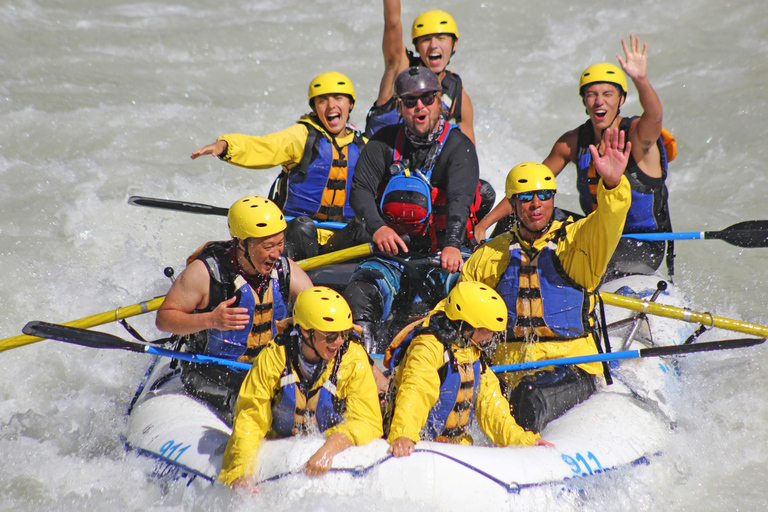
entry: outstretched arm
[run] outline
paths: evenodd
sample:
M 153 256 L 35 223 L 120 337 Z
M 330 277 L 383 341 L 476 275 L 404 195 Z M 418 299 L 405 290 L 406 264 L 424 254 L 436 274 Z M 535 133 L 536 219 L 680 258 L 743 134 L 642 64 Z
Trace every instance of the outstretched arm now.
M 650 149 L 657 141 L 661 133 L 663 112 L 660 100 L 649 82 L 646 74 L 647 66 L 647 42 L 641 46 L 640 39 L 631 34 L 629 47 L 623 38 L 621 42 L 626 57 L 625 61 L 619 54 L 617 57 L 624 71 L 632 80 L 637 90 L 639 100 L 643 109 L 643 113 L 630 133 L 630 140 L 634 143 L 633 156 L 637 162 L 641 162 Z
M 632 146 L 631 142 L 627 141 L 625 146 L 625 137 L 624 132 L 616 128 L 604 130 L 603 139 L 606 148 L 604 154 L 600 155 L 594 145 L 590 145 L 589 148 L 597 173 L 602 177 L 604 185 L 606 189 L 613 189 L 618 185 L 625 170 Z
M 392 97 L 394 80 L 399 73 L 408 67 L 408 60 L 405 46 L 403 42 L 403 29 L 401 21 L 401 7 L 400 0 L 383 0 L 384 22 L 384 31 L 382 45 L 385 67 L 380 86 L 379 93 L 376 104 L 383 105 Z

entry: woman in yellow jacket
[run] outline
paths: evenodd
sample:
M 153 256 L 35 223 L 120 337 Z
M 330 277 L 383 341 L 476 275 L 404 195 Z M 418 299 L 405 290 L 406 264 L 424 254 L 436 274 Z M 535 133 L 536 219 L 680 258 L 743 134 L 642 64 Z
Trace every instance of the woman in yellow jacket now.
M 191 159 L 210 154 L 232 164 L 251 169 L 267 169 L 280 165 L 284 168 L 270 190 L 270 197 L 283 211 L 286 216 L 296 218 L 288 224 L 286 232 L 286 255 L 297 260 L 371 241 L 359 222 L 353 222 L 355 217 L 348 200 L 352 179 L 359 154 L 366 141 L 358 130 L 348 121 L 355 102 L 355 90 L 349 78 L 339 72 L 327 72 L 315 77 L 309 85 L 308 100 L 313 112 L 300 118 L 297 123 L 284 130 L 263 136 L 236 134 L 221 135 L 215 143 L 203 147 L 192 153 Z M 350 222 L 349 226 L 340 232 L 316 227 L 312 221 Z
M 483 431 L 497 446 L 526 445 L 540 445 L 553 446 L 537 434 L 523 430 L 511 416 L 509 405 L 500 390 L 498 379 L 487 365 L 483 350 L 490 346 L 495 336 L 507 328 L 507 309 L 500 296 L 490 287 L 480 283 L 464 282 L 459 284 L 430 313 L 406 348 L 400 347 L 406 354 L 398 364 L 387 407 L 390 411 L 394 404 L 394 412 L 385 414 L 391 421 L 388 434 L 391 453 L 396 457 L 408 456 L 413 452 L 416 442 L 422 439 L 471 445 L 473 441 L 467 430 L 474 417 Z
M 555 176 L 543 163 L 527 162 L 515 166 L 507 176 L 506 196 L 518 220 L 511 231 L 498 236 L 480 247 L 467 261 L 462 271 L 461 280 L 482 282 L 494 288 L 503 298 L 510 313 L 506 339 L 494 352 L 494 364 L 507 364 L 596 354 L 598 349 L 594 334 L 595 293 L 620 238 L 631 201 L 630 185 L 623 173 L 632 146 L 619 129 L 609 129 L 604 132 L 601 156 L 593 145 L 590 149 L 600 180 L 597 186 L 598 209 L 577 222 L 554 220 Z M 595 376 L 604 370 L 600 363 L 588 363 L 572 367 L 549 367 L 528 376 L 524 371 L 505 375 L 510 391 L 509 399 L 519 425 L 537 432 L 549 421 L 588 397 L 595 389 Z
M 328 471 L 336 454 L 353 445 L 361 445 L 382 436 L 382 424 L 378 394 L 367 355 L 360 344 L 351 340 L 353 326 L 350 308 L 341 295 L 327 287 L 312 287 L 298 294 L 293 311 L 293 323 L 260 352 L 241 387 L 236 407 L 233 432 L 227 445 L 219 478 L 224 483 L 233 487 L 252 488 L 258 449 L 264 437 L 278 438 L 320 431 L 328 439 L 306 464 L 305 472 L 312 477 Z

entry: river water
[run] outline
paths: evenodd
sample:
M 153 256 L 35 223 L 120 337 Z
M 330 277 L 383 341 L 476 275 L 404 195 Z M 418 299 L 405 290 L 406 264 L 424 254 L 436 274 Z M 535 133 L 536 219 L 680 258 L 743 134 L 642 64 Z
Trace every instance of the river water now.
M 67 321 L 165 294 L 169 284 L 162 271 L 168 264 L 180 271 L 186 256 L 205 241 L 228 238 L 224 219 L 128 206 L 128 195 L 181 199 L 227 207 L 243 194 L 266 193 L 276 171 L 248 171 L 208 158 L 191 161 L 188 154 L 226 132 L 262 134 L 286 128 L 305 112 L 308 81 L 321 72 L 338 69 L 356 84 L 358 103 L 351 119 L 360 126 L 376 94 L 381 72 L 381 4 L 375 1 L 237 0 L 205 1 L 5 0 L 0 11 L 0 337 L 14 336 L 28 320 Z M 649 76 L 665 107 L 664 124 L 677 137 L 679 152 L 668 177 L 674 226 L 677 231 L 719 230 L 739 221 L 766 218 L 768 111 L 768 2 L 701 0 L 598 3 L 583 0 L 531 2 L 445 0 L 439 3 L 403 6 L 406 31 L 421 9 L 443 8 L 457 19 L 462 37 L 451 67 L 460 73 L 473 102 L 481 174 L 500 191 L 507 171 L 520 161 L 543 159 L 557 136 L 586 119 L 577 92 L 578 74 L 590 63 L 614 59 L 631 32 L 649 44 Z M 293 500 L 287 496 L 240 497 L 222 488 L 208 491 L 161 488 L 144 476 L 152 464 L 124 452 L 125 411 L 149 361 L 139 354 L 89 349 L 47 341 L 0 353 L 0 510 L 278 510 L 388 509 L 376 494 L 340 499 Z M 689 398 L 668 450 L 650 465 L 595 479 L 575 494 L 543 489 L 511 506 L 528 510 L 761 510 L 768 501 L 768 415 L 766 347 L 688 356 L 682 363 Z M 743 249 L 714 240 L 678 242 L 676 282 L 700 310 L 768 325 L 766 249 Z M 578 209 L 572 168 L 559 177 L 558 205 Z M 131 321 L 146 336 L 156 336 L 152 314 Z M 633 87 L 623 115 L 641 113 Z M 117 325 L 102 330 L 125 335 Z

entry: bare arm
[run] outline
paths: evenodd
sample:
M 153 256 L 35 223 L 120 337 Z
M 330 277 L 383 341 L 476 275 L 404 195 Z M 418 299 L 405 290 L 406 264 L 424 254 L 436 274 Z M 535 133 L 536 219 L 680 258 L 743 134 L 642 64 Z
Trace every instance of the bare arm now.
M 317 452 L 311 456 L 305 466 L 305 473 L 309 476 L 319 476 L 325 474 L 331 468 L 333 457 L 337 454 L 353 445 L 352 441 L 349 437 L 342 433 L 336 432 L 331 435 Z
M 470 98 L 463 89 L 462 92 L 462 97 L 461 120 L 459 124 L 462 132 L 475 144 L 475 137 L 473 127 L 473 107 Z
M 164 331 L 182 335 L 189 334 L 212 328 L 217 328 L 223 330 L 242 330 L 249 320 L 247 308 L 232 308 L 228 307 L 236 300 L 234 296 L 218 305 L 213 311 L 204 313 L 193 313 L 197 309 L 205 308 L 208 304 L 208 293 L 210 277 L 204 263 L 199 260 L 195 260 L 182 272 L 172 286 L 157 314 L 156 323 L 157 328 Z
M 382 45 L 382 50 L 384 58 L 385 68 L 380 85 L 379 94 L 376 104 L 383 105 L 392 97 L 394 80 L 399 73 L 408 67 L 408 60 L 405 46 L 403 42 L 403 29 L 401 19 L 401 9 L 400 0 L 383 0 L 384 22 L 384 31 Z
M 578 128 L 563 134 L 554 144 L 549 154 L 542 163 L 548 167 L 556 177 L 565 168 L 568 163 L 575 162 L 576 154 L 576 148 L 578 141 Z
M 624 71 L 632 80 L 637 90 L 640 103 L 643 108 L 643 113 L 630 129 L 629 136 L 633 146 L 633 156 L 637 162 L 641 163 L 649 152 L 654 146 L 660 135 L 662 126 L 663 109 L 659 98 L 649 82 L 646 74 L 647 66 L 647 42 L 641 48 L 639 39 L 631 34 L 629 48 L 622 38 L 622 46 L 626 57 L 625 61 L 619 54 L 617 57 Z
M 483 241 L 487 238 L 487 230 L 494 224 L 511 214 L 511 206 L 505 196 L 504 198 L 474 227 L 474 238 L 479 243 Z
M 289 296 L 291 301 L 295 301 L 295 300 L 299 293 L 313 286 L 313 284 L 310 278 L 306 273 L 298 264 L 291 259 L 288 259 L 290 265 L 291 277 Z

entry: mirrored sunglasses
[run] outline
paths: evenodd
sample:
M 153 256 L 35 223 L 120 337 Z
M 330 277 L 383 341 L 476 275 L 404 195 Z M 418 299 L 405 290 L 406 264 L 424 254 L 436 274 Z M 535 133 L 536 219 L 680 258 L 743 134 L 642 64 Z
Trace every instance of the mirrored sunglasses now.
M 555 192 L 551 190 L 541 190 L 537 191 L 534 191 L 522 193 L 517 194 L 517 198 L 520 202 L 524 203 L 531 202 L 535 195 L 542 201 L 548 200 L 552 198 Z
M 413 108 L 417 106 L 417 102 L 420 100 L 424 106 L 430 106 L 435 102 L 436 98 L 436 92 L 429 92 L 418 96 L 412 96 L 404 97 L 400 99 L 404 107 L 409 109 Z

